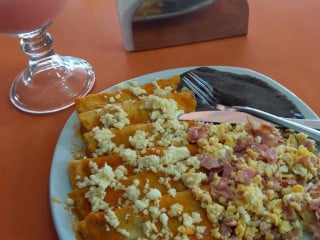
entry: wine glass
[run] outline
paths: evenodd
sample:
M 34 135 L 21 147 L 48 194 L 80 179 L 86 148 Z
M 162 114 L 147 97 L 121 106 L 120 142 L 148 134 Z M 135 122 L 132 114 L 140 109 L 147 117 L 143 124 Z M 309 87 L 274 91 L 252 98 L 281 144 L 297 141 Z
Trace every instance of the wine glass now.
M 23 51 L 29 58 L 29 66 L 18 75 L 11 85 L 10 94 L 10 99 L 13 105 L 24 112 L 39 114 L 59 111 L 73 105 L 75 98 L 84 96 L 92 89 L 95 79 L 95 74 L 90 64 L 86 61 L 82 59 L 68 56 L 61 56 L 54 52 L 53 47 L 53 41 L 51 35 L 46 31 L 52 20 L 61 11 L 67 0 L 0 0 L 0 33 L 6 33 L 21 38 L 20 45 Z

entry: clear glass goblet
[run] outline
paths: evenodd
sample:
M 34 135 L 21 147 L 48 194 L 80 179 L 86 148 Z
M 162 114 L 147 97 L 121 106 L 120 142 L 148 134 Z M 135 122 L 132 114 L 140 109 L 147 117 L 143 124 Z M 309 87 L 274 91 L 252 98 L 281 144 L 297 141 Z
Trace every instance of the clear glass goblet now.
M 20 45 L 23 51 L 29 58 L 29 66 L 19 74 L 11 85 L 10 94 L 10 99 L 13 105 L 24 112 L 39 114 L 55 112 L 64 109 L 73 105 L 75 98 L 85 96 L 92 89 L 95 80 L 95 76 L 92 66 L 86 61 L 79 58 L 67 56 L 61 56 L 53 51 L 53 41 L 51 35 L 46 31 L 52 19 L 62 8 L 66 0 L 0 0 L 0 21 L 4 14 L 11 12 L 11 20 L 8 24 L 0 23 L 0 32 L 10 33 L 12 35 L 21 38 Z M 22 12 L 25 15 L 13 15 L 20 13 L 23 5 L 30 8 L 28 13 Z M 46 15 L 44 15 L 41 11 L 45 11 Z M 31 18 L 34 16 L 38 16 L 38 18 Z

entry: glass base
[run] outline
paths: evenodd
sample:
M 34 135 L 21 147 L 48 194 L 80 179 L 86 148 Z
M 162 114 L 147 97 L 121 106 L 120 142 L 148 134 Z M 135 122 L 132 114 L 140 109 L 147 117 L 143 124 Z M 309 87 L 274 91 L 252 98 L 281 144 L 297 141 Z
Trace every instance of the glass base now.
M 73 57 L 64 57 L 54 54 L 54 55 L 47 57 L 36 62 L 36 64 L 32 64 L 19 75 L 17 77 L 11 86 L 10 95 L 10 99 L 13 105 L 22 111 L 30 113 L 39 114 L 50 113 L 60 111 L 73 105 L 75 98 L 85 96 L 92 89 L 95 79 L 95 75 L 91 65 L 87 62 L 85 60 Z

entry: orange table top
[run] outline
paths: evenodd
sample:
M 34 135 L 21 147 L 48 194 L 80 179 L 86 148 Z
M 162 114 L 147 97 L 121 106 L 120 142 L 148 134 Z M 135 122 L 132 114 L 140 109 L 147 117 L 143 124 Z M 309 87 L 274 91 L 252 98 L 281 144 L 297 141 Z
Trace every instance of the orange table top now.
M 248 35 L 244 36 L 180 46 L 140 52 L 125 53 L 116 8 L 115 1 L 107 0 L 69 0 L 63 12 L 58 16 L 49 29 L 55 39 L 55 49 L 58 53 L 86 58 L 96 70 L 96 81 L 93 92 L 98 92 L 117 83 L 143 74 L 166 69 L 188 66 L 215 65 L 237 66 L 249 68 L 269 76 L 293 92 L 320 115 L 319 93 L 320 81 L 320 31 L 319 24 L 320 1 L 314 0 L 302 2 L 298 0 L 273 0 L 263 1 L 249 0 L 250 13 Z M 1 112 L 0 125 L 2 138 L 0 147 L 2 152 L 0 161 L 1 203 L 1 239 L 58 239 L 51 216 L 49 204 L 49 172 L 54 149 L 60 133 L 67 119 L 74 110 L 74 107 L 57 113 L 44 115 L 32 115 L 21 112 L 10 105 L 9 92 L 10 85 L 15 76 L 27 63 L 27 57 L 19 50 L 19 40 L 5 35 L 0 35 L 0 106 Z

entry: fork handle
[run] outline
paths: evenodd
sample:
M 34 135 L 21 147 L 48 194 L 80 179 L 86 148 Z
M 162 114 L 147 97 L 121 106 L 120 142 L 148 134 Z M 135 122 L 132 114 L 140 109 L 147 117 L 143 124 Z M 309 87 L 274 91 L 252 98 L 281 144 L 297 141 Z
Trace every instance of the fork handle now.
M 294 130 L 298 132 L 302 132 L 306 134 L 311 138 L 319 142 L 320 142 L 320 131 L 318 131 L 309 127 L 303 125 L 283 118 L 277 116 L 257 109 L 249 107 L 238 106 L 234 106 L 234 107 L 237 111 L 244 112 L 251 114 L 257 117 L 259 117 L 265 120 Z

